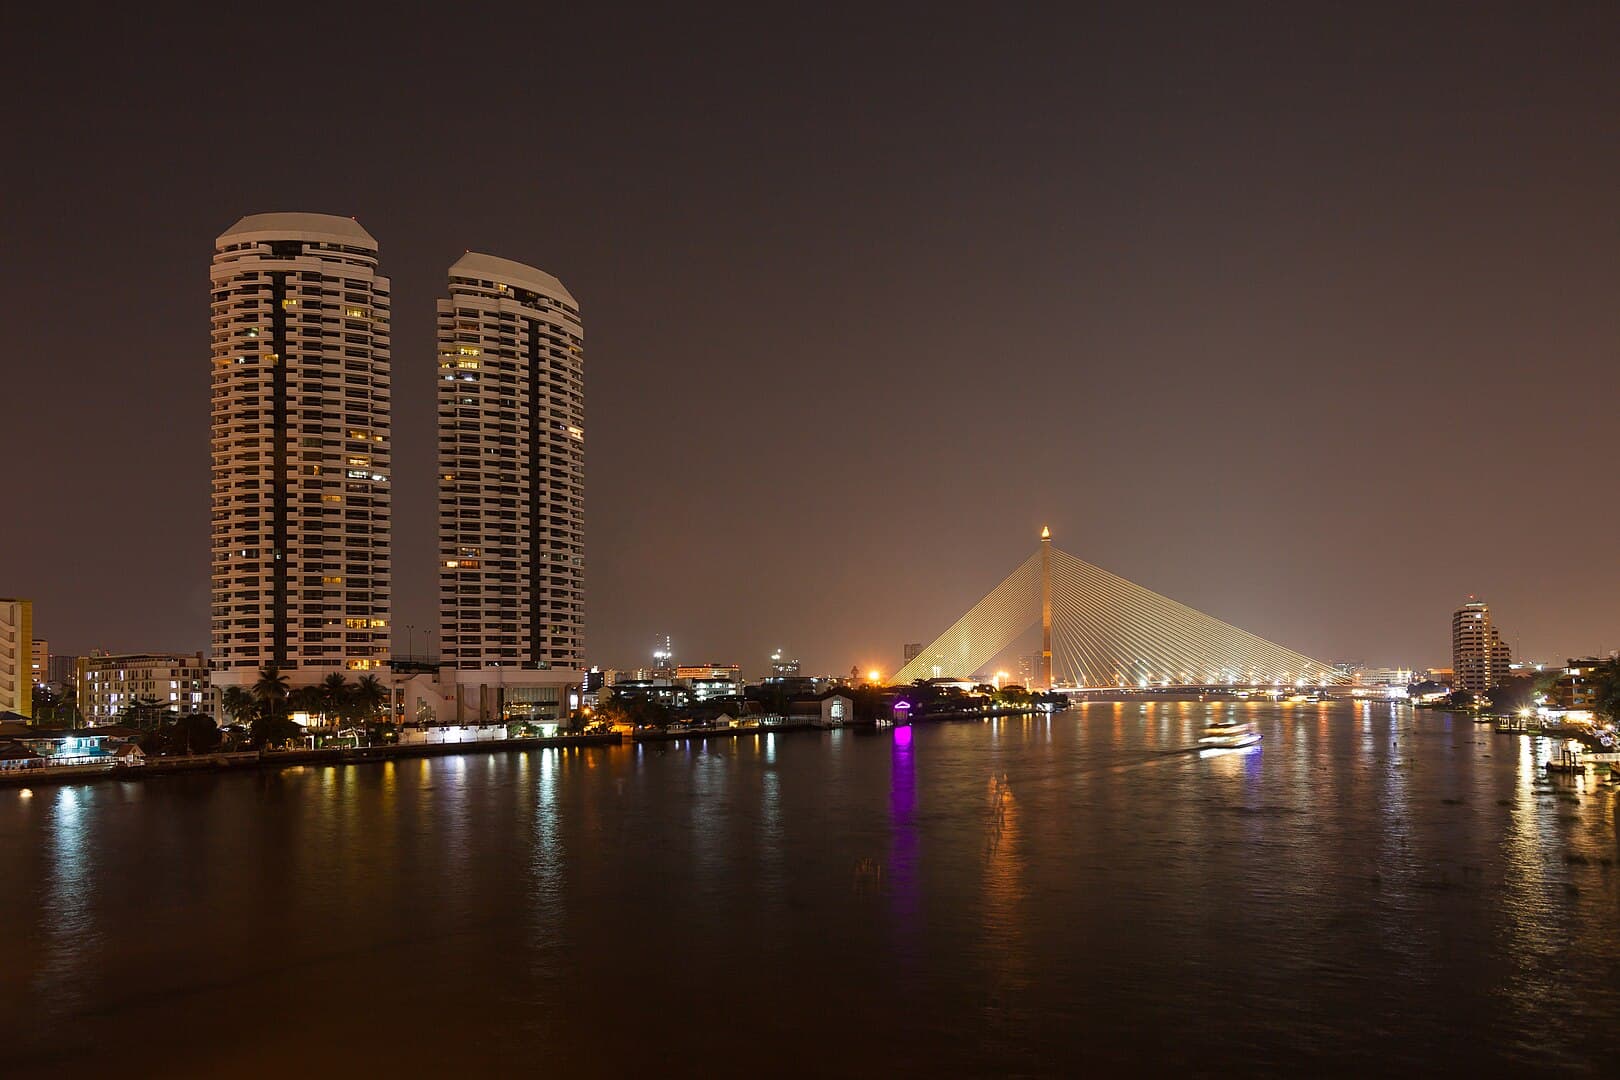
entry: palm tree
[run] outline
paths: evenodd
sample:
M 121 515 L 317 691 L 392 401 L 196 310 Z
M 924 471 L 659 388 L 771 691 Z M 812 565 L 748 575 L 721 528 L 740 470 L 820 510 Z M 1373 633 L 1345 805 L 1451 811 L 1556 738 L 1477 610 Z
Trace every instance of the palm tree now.
M 388 691 L 375 676 L 367 674 L 360 679 L 353 693 L 355 704 L 362 718 L 368 720 L 374 719 L 382 709 L 390 696 Z
M 161 725 L 165 704 L 152 696 L 140 696 L 132 699 L 121 712 L 121 720 L 143 730 L 154 729 Z
M 347 712 L 347 706 L 351 693 L 351 689 L 344 675 L 340 673 L 335 672 L 328 675 L 319 685 L 318 690 L 323 712 L 332 723 Z
M 221 708 L 234 723 L 241 723 L 250 720 L 257 709 L 257 701 L 253 694 L 239 686 L 229 686 L 222 691 L 220 697 Z
M 252 689 L 253 696 L 263 706 L 270 717 L 278 718 L 282 715 L 289 692 L 287 678 L 280 671 L 278 666 L 273 663 L 261 668 L 260 675 Z

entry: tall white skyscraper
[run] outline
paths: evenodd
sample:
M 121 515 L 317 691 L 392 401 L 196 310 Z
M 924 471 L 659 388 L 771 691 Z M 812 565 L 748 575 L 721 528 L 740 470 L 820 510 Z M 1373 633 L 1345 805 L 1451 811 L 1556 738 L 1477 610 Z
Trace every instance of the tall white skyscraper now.
M 556 278 L 533 267 L 484 254 L 468 253 L 449 268 L 449 298 L 438 301 L 438 387 L 441 664 L 465 672 L 491 668 L 578 669 L 583 661 L 584 424 L 582 326 L 576 301 Z
M 252 683 L 260 666 L 276 664 L 296 686 L 333 674 L 381 668 L 388 660 L 390 601 L 390 281 L 379 275 L 377 241 L 353 219 L 321 214 L 271 213 L 245 217 L 217 239 L 212 265 L 212 666 L 216 685 Z

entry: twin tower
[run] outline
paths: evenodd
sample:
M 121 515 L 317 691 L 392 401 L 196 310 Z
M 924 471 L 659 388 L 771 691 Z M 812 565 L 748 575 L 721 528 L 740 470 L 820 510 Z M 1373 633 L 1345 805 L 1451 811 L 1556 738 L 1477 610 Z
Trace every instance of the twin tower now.
M 295 686 L 387 668 L 391 633 L 392 381 L 389 280 L 380 273 L 378 242 L 353 219 L 320 214 L 273 213 L 246 216 L 217 239 L 212 264 L 212 668 L 217 686 L 252 684 L 263 666 L 275 664 Z M 469 683 L 481 681 L 480 672 L 556 672 L 580 668 L 583 648 L 583 330 L 576 301 L 554 276 L 516 262 L 470 251 L 449 268 L 447 295 L 437 301 L 438 548 L 440 610 L 437 649 L 424 628 L 415 641 Z

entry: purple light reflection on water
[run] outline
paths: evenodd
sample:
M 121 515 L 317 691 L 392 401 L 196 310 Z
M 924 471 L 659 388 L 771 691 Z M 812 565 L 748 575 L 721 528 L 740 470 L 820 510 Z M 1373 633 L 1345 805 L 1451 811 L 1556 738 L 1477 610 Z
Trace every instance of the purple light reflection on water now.
M 916 868 L 918 845 L 917 829 L 914 818 L 917 799 L 915 765 L 912 748 L 913 730 L 909 725 L 894 728 L 891 765 L 891 847 L 887 877 L 892 896 L 894 912 L 904 924 L 911 924 L 915 917 L 918 904 Z

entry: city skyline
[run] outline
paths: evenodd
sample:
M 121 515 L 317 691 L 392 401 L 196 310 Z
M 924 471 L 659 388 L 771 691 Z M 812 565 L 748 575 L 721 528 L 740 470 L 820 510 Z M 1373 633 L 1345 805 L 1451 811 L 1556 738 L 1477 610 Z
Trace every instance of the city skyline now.
M 1618 102 L 1601 55 L 1580 47 L 1603 32 L 1602 10 L 1569 8 L 1528 26 L 1500 12 L 1477 13 L 1460 33 L 1437 13 L 1407 19 L 1398 38 L 1377 22 L 1298 18 L 1243 32 L 1193 13 L 1169 42 L 1127 15 L 1095 25 L 1017 25 L 990 37 L 981 73 L 949 78 L 977 43 L 970 24 L 942 18 L 905 90 L 881 59 L 907 37 L 899 21 L 870 20 L 853 46 L 836 15 L 784 48 L 796 60 L 836 53 L 844 92 L 814 106 L 723 26 L 692 62 L 656 57 L 656 27 L 602 23 L 614 46 L 655 60 L 604 89 L 596 52 L 519 74 L 492 63 L 499 103 L 463 119 L 405 76 L 427 31 L 408 20 L 367 26 L 376 52 L 334 78 L 347 89 L 378 82 L 390 104 L 371 135 L 315 120 L 299 133 L 307 157 L 221 173 L 206 168 L 230 99 L 253 81 L 223 58 L 149 71 L 131 97 L 118 95 L 134 56 L 205 48 L 232 26 L 100 27 L 23 61 L 77 73 L 60 94 L 25 91 L 20 153 L 39 167 L 12 183 L 13 240 L 35 263 L 4 299 L 7 326 L 51 326 L 51 360 L 0 447 L 29 464 L 28 521 L 0 536 L 0 592 L 35 600 L 35 632 L 63 653 L 206 648 L 207 326 L 196 269 L 214 235 L 245 214 L 304 210 L 357 217 L 378 240 L 394 291 L 393 630 L 437 625 L 434 308 L 448 266 L 467 248 L 522 260 L 567 281 L 592 318 L 587 662 L 631 666 L 666 627 L 688 655 L 753 664 L 784 641 L 816 671 L 898 662 L 902 643 L 929 640 L 992 584 L 1045 520 L 1075 554 L 1226 620 L 1323 658 L 1443 665 L 1448 613 L 1476 593 L 1501 617 L 1515 655 L 1550 661 L 1617 648 L 1611 536 L 1620 512 L 1585 493 L 1611 453 L 1605 403 L 1616 395 L 1616 149 L 1601 135 Z M 520 149 L 509 173 L 483 177 L 435 149 L 455 118 L 487 138 L 543 100 L 569 154 Z M 1143 59 L 1209 86 L 1195 103 L 1132 73 Z M 98 319 L 76 318 L 74 280 L 93 264 Z M 112 152 L 61 144 L 63 127 L 86 130 Z M 288 112 L 326 93 L 289 86 Z M 1501 65 L 1533 44 L 1549 60 Z M 224 82 L 215 96 L 185 92 L 201 78 Z

